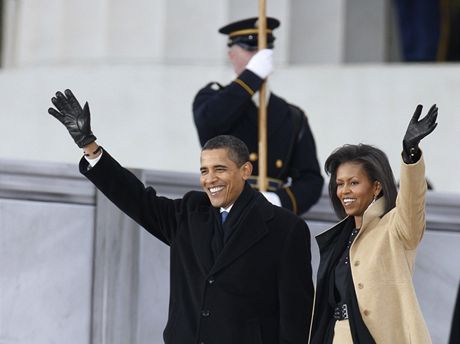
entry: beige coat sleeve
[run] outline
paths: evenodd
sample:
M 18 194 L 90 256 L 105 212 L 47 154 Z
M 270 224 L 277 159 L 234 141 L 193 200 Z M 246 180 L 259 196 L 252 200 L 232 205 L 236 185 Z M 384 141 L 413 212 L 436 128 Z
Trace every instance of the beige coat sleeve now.
M 395 226 L 392 228 L 395 234 L 403 244 L 406 249 L 415 249 L 421 240 L 426 226 L 425 215 L 425 200 L 427 185 L 425 175 L 425 166 L 423 156 L 415 164 L 406 164 L 401 160 L 400 185 L 400 189 L 396 201 L 396 209 Z

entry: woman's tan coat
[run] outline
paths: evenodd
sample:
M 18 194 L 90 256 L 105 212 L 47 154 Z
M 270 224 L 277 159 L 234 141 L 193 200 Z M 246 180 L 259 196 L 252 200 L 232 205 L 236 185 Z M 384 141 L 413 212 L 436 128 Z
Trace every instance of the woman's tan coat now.
M 352 276 L 358 302 L 363 321 L 378 344 L 403 344 L 414 343 L 419 344 L 432 343 L 417 300 L 412 280 L 417 246 L 421 241 L 425 228 L 425 205 L 426 183 L 423 156 L 416 164 L 401 164 L 400 189 L 396 202 L 396 207 L 381 218 L 384 210 L 384 199 L 380 198 L 369 207 L 364 214 L 362 226 L 350 250 L 350 256 Z

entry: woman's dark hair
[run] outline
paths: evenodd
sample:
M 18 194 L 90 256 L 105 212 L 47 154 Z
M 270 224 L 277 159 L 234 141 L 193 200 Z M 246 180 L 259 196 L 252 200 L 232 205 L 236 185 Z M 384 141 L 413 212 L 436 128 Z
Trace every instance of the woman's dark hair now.
M 228 151 L 228 155 L 229 159 L 233 161 L 239 168 L 245 163 L 249 161 L 249 152 L 247 147 L 245 143 L 239 139 L 233 136 L 229 135 L 220 135 L 215 137 L 208 140 L 203 146 L 202 151 L 206 150 L 221 149 L 225 149 Z
M 385 153 L 379 149 L 370 145 L 362 144 L 354 145 L 348 144 L 338 148 L 332 152 L 325 162 L 325 171 L 330 176 L 329 187 L 329 195 L 336 215 L 340 218 L 346 217 L 346 213 L 339 198 L 336 195 L 337 185 L 336 180 L 338 167 L 342 164 L 348 162 L 360 164 L 367 175 L 371 182 L 377 181 L 381 183 L 382 189 L 378 197 L 384 197 L 385 203 L 385 210 L 382 216 L 395 207 L 397 192 L 395 180 L 387 157 Z

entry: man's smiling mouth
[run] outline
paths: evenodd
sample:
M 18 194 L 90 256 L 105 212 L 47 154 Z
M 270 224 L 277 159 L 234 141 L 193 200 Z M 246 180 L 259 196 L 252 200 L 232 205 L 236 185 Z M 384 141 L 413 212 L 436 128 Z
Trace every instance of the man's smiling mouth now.
M 212 196 L 216 195 L 216 194 L 224 189 L 224 186 L 214 186 L 216 187 L 212 187 L 208 188 L 208 189 Z

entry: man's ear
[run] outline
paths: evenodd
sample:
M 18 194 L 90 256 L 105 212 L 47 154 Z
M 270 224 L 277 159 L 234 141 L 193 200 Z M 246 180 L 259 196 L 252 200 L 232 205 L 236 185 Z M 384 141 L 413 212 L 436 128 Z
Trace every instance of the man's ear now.
M 242 171 L 242 176 L 244 180 L 247 180 L 251 175 L 253 170 L 253 166 L 251 162 L 247 161 L 249 162 L 244 163 L 240 168 L 241 173 Z

